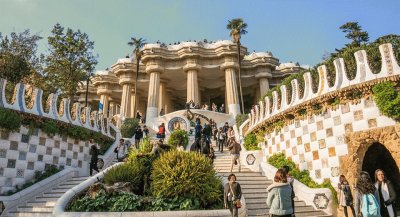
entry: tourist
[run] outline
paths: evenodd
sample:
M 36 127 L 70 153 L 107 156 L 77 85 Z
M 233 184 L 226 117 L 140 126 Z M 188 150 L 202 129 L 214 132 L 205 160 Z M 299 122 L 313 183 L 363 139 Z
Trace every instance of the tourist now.
M 238 217 L 238 210 L 241 206 L 241 202 L 240 202 L 242 194 L 242 192 L 240 184 L 236 181 L 236 177 L 233 173 L 228 176 L 229 183 L 224 184 L 224 208 L 229 208 L 232 217 Z
M 227 135 L 229 128 L 228 122 L 225 122 L 225 123 L 222 129 L 223 145 L 226 146 L 227 144 Z
M 156 136 L 157 138 L 161 138 L 164 139 L 165 137 L 165 126 L 163 122 L 158 128 L 158 132 Z
M 149 130 L 145 124 L 143 127 L 143 138 L 147 138 L 149 133 Z
M 211 146 L 210 148 L 210 152 L 208 156 L 210 158 L 213 164 L 215 157 L 215 152 L 213 148 Z
M 195 139 L 200 139 L 201 137 L 202 127 L 199 120 L 198 123 L 196 120 L 195 133 Z
M 99 172 L 99 170 L 97 166 L 98 156 L 98 149 L 95 144 L 93 144 L 90 149 L 89 154 L 91 155 L 90 168 L 90 175 L 91 177 L 94 169 L 96 171 Z
M 141 118 L 142 117 L 140 112 L 138 111 L 140 110 L 137 110 L 136 115 L 136 119 L 140 120 Z
M 217 112 L 218 108 L 217 110 L 217 107 L 215 103 L 212 103 L 212 110 L 213 112 Z
M 210 124 L 205 123 L 202 132 L 206 139 L 206 140 L 208 143 L 209 145 L 211 142 L 211 136 L 212 130 Z
M 380 212 L 382 217 L 395 217 L 395 210 L 393 206 L 394 201 L 395 203 L 396 197 L 396 193 L 394 189 L 393 184 L 388 180 L 386 178 L 384 171 L 378 168 L 375 172 L 375 187 L 377 191 L 376 195 L 378 195 L 378 202 L 380 206 Z
M 233 141 L 235 140 L 235 133 L 232 126 L 231 125 L 228 129 L 227 134 L 227 146 L 229 146 L 232 142 Z
M 267 188 L 267 199 L 266 203 L 269 208 L 269 215 L 272 217 L 278 216 L 283 217 L 292 217 L 293 209 L 291 199 L 292 189 L 287 181 L 285 170 L 279 169 L 276 173 L 274 177 L 273 183 Z
M 125 151 L 126 147 L 124 143 L 125 141 L 124 139 L 120 139 L 120 143 L 117 148 L 117 158 L 118 162 L 122 162 L 124 160 L 125 156 Z
M 224 142 L 223 144 L 224 139 L 222 135 L 222 128 L 221 126 L 218 130 L 217 135 L 217 141 L 218 151 L 223 152 Z
M 165 115 L 165 112 L 163 108 L 161 108 L 159 115 L 160 116 L 161 116 Z
M 289 175 L 290 167 L 288 165 L 284 165 L 281 169 L 285 172 L 287 181 L 290 185 L 292 189 L 291 196 L 292 207 L 293 211 L 292 215 L 293 217 L 295 213 L 295 209 L 294 200 L 295 196 L 293 184 L 294 184 L 294 178 Z
M 135 137 L 135 148 L 138 149 L 139 147 L 140 140 L 143 138 L 143 132 L 140 125 L 136 128 L 134 139 Z
M 225 108 L 224 104 L 222 104 L 219 110 L 219 112 L 224 113 L 225 113 Z
M 370 176 L 367 172 L 363 171 L 362 171 L 359 176 L 356 183 L 355 192 L 355 212 L 357 216 L 380 216 L 380 210 L 377 198 L 379 199 L 380 198 L 376 195 L 373 194 L 376 193 L 376 189 L 371 180 Z M 367 199 L 369 203 L 368 206 L 364 203 L 361 201 L 366 201 Z M 368 214 L 368 210 L 370 210 L 370 215 Z M 368 209 L 365 208 L 365 206 L 368 207 Z
M 232 172 L 233 168 L 234 165 L 238 165 L 239 169 L 238 171 L 240 172 L 241 170 L 240 157 L 241 145 L 235 141 L 234 137 L 233 140 L 228 148 L 230 150 L 231 156 L 231 167 L 230 172 Z
M 345 217 L 348 217 L 347 207 L 351 207 L 350 208 L 354 217 L 356 217 L 355 208 L 354 210 L 353 201 L 353 197 L 351 191 L 350 186 L 347 180 L 344 175 L 340 175 L 339 180 L 338 188 L 339 190 L 339 205 L 343 207 Z
M 200 107 L 199 103 L 196 103 L 195 108 L 196 109 L 200 109 Z

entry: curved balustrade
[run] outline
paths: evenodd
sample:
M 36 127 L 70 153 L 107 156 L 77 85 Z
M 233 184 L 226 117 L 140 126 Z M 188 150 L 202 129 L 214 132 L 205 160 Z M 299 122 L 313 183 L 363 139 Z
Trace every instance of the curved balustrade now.
M 363 83 L 384 78 L 400 75 L 400 68 L 395 58 L 393 50 L 392 44 L 388 43 L 379 46 L 381 57 L 382 66 L 380 72 L 376 74 L 373 74 L 368 63 L 367 54 L 365 50 L 361 50 L 354 53 L 357 65 L 356 75 L 354 79 L 349 80 L 346 73 L 345 64 L 343 58 L 334 59 L 335 73 L 335 81 L 332 87 L 330 86 L 327 78 L 327 67 L 324 65 L 319 66 L 317 69 L 319 76 L 318 89 L 316 93 L 313 92 L 312 78 L 310 72 L 304 73 L 304 94 L 300 99 L 300 92 L 298 82 L 296 79 L 291 81 L 291 99 L 289 103 L 287 92 L 287 88 L 284 84 L 280 87 L 281 93 L 280 99 L 276 90 L 272 94 L 272 104 L 270 104 L 270 98 L 266 96 L 264 101 L 259 102 L 259 109 L 256 109 L 250 113 L 249 130 L 244 134 L 247 134 L 264 123 L 273 120 L 283 113 L 296 107 L 304 106 L 304 107 L 310 104 L 320 97 L 329 96 L 334 92 L 344 88 L 350 88 Z
M 48 99 L 49 105 L 49 112 L 44 111 L 42 102 L 43 92 L 41 89 L 35 88 L 31 95 L 26 95 L 28 91 L 25 90 L 32 87 L 19 82 L 15 87 L 16 96 L 14 101 L 10 103 L 7 102 L 5 92 L 7 80 L 3 79 L 0 79 L 0 107 L 15 110 L 21 112 L 33 114 L 51 119 L 60 121 L 83 127 L 98 132 L 100 132 L 105 135 L 111 137 L 110 128 L 111 128 L 119 132 L 117 128 L 112 123 L 108 117 L 105 122 L 103 115 L 94 110 L 92 113 L 90 107 L 82 108 L 81 103 L 74 103 L 72 109 L 72 114 L 70 110 L 70 100 L 63 98 L 58 109 L 57 106 L 58 94 L 50 94 Z M 34 99 L 32 108 L 28 108 L 25 99 L 26 97 Z M 81 113 L 82 109 L 86 109 L 84 120 L 83 122 Z

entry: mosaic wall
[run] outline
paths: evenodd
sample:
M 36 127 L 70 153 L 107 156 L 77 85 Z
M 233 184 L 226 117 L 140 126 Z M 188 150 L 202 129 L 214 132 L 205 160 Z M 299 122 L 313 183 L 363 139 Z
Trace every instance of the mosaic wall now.
M 366 99 L 355 105 L 347 104 L 338 106 L 336 110 L 330 110 L 320 115 L 314 115 L 307 119 L 296 121 L 293 124 L 283 127 L 280 132 L 276 132 L 266 135 L 265 140 L 266 141 L 263 147 L 264 156 L 268 157 L 273 154 L 279 152 L 283 152 L 298 165 L 301 170 L 308 170 L 312 178 L 320 183 L 326 178 L 330 178 L 335 184 L 338 180 L 340 163 L 339 160 L 340 156 L 348 154 L 348 150 L 344 135 L 349 132 L 355 132 L 380 127 L 391 126 L 395 124 L 393 120 L 380 114 L 372 99 Z
M 0 133 L 0 194 L 12 189 L 16 186 L 21 185 L 30 180 L 34 177 L 36 171 L 42 171 L 47 167 L 51 165 L 56 165 L 60 167 L 70 167 L 79 168 L 83 174 L 87 174 L 90 159 L 89 152 L 90 142 L 82 141 L 66 137 L 60 137 L 57 135 L 50 137 L 45 133 L 37 129 L 29 133 L 27 128 L 21 127 L 19 132 L 10 133 L 2 131 Z

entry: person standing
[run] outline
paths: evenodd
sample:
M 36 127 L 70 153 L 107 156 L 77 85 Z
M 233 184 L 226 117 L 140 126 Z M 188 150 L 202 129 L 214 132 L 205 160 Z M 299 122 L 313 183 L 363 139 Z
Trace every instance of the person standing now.
M 91 156 L 90 167 L 90 176 L 92 176 L 93 169 L 94 170 L 98 172 L 99 172 L 99 170 L 97 166 L 98 156 L 98 150 L 96 146 L 97 145 L 92 145 L 89 152 Z
M 224 184 L 224 208 L 229 208 L 232 217 L 238 217 L 238 210 L 241 205 L 240 201 L 241 199 L 242 193 L 240 184 L 236 181 L 236 177 L 233 173 L 228 176 L 229 183 Z
M 292 208 L 293 210 L 292 216 L 295 216 L 295 205 L 294 200 L 295 196 L 294 187 L 293 188 L 294 184 L 294 178 L 289 175 L 290 167 L 288 165 L 284 165 L 281 169 L 283 170 L 286 175 L 287 182 L 288 182 L 292 190 L 291 195 Z
M 239 173 L 241 171 L 240 156 L 241 147 L 239 143 L 236 142 L 234 138 L 233 139 L 233 140 L 228 148 L 230 150 L 232 162 L 231 160 L 231 167 L 230 172 L 232 172 L 233 168 L 233 166 L 238 164 L 239 170 L 238 169 Z
M 143 132 L 140 125 L 139 125 L 136 130 L 135 133 L 135 148 L 138 149 L 139 147 L 140 141 L 143 137 Z
M 161 108 L 159 115 L 160 116 L 161 116 L 165 115 L 165 112 L 163 108 Z
M 362 171 L 357 179 L 355 190 L 355 212 L 357 216 L 375 216 L 380 217 L 380 210 L 379 205 L 377 201 L 378 196 L 373 194 L 377 193 L 376 192 L 376 189 L 371 180 L 370 176 L 367 172 L 363 171 Z M 367 205 L 362 201 L 367 201 L 368 203 Z
M 157 138 L 161 138 L 164 139 L 165 137 L 165 126 L 163 122 L 158 128 L 159 130 L 157 134 Z
M 225 145 L 226 147 L 227 143 L 227 135 L 229 128 L 228 122 L 225 122 L 225 123 L 222 129 L 223 145 Z
M 355 208 L 354 210 L 353 201 L 353 197 L 351 191 L 350 186 L 347 180 L 344 175 L 340 175 L 339 180 L 338 188 L 339 190 L 339 205 L 343 207 L 345 217 L 348 217 L 347 207 L 351 207 L 350 208 L 354 217 L 356 217 Z
M 149 131 L 149 130 L 145 124 L 143 127 L 143 137 L 146 138 L 148 137 Z
M 224 113 L 225 113 L 225 108 L 224 104 L 222 104 L 219 110 L 219 112 Z
M 267 189 L 268 194 L 266 203 L 269 208 L 269 213 L 271 217 L 292 217 L 293 209 L 291 199 L 292 189 L 287 181 L 286 173 L 280 168 L 276 173 L 274 177 L 274 181 Z
M 231 125 L 228 129 L 227 134 L 227 139 L 228 137 L 227 142 L 227 146 L 229 146 L 235 139 L 235 133 L 232 126 Z
M 222 135 L 222 128 L 221 126 L 218 130 L 217 135 L 217 141 L 218 151 L 223 152 L 223 148 L 224 146 L 223 141 L 224 139 Z
M 117 158 L 118 162 L 122 162 L 124 160 L 125 156 L 125 151 L 126 147 L 124 142 L 126 141 L 124 139 L 120 139 L 120 143 L 117 148 Z
M 396 199 L 396 193 L 392 184 L 389 180 L 386 179 L 384 171 L 380 169 L 375 170 L 375 187 L 377 191 L 376 195 L 378 195 L 378 202 L 380 206 L 380 210 L 381 214 L 382 217 L 395 217 L 395 210 L 393 206 Z

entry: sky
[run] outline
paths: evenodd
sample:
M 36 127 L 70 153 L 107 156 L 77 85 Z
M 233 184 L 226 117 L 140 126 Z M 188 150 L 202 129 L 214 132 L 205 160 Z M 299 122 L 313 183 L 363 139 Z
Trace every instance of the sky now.
M 40 43 L 40 52 L 47 53 L 47 39 L 54 25 L 59 22 L 62 26 L 82 31 L 88 34 L 90 40 L 95 42 L 95 53 L 99 55 L 96 70 L 103 70 L 116 62 L 118 58 L 122 58 L 133 50 L 127 44 L 131 37 L 144 37 L 148 43 L 154 43 L 158 40 L 167 44 L 182 41 L 206 39 L 212 41 L 230 39 L 229 32 L 225 27 L 229 19 L 241 17 L 248 25 L 248 34 L 242 36 L 242 44 L 247 47 L 249 52 L 271 51 L 282 63 L 291 61 L 312 66 L 322 61 L 322 56 L 328 52 L 333 52 L 335 48 L 340 48 L 349 42 L 339 28 L 342 24 L 351 21 L 359 22 L 363 29 L 369 33 L 371 41 L 386 34 L 400 34 L 400 0 L 242 0 L 175 0 L 72 0 L 0 0 L 0 32 L 4 35 L 29 29 L 34 33 L 38 33 L 44 38 Z

